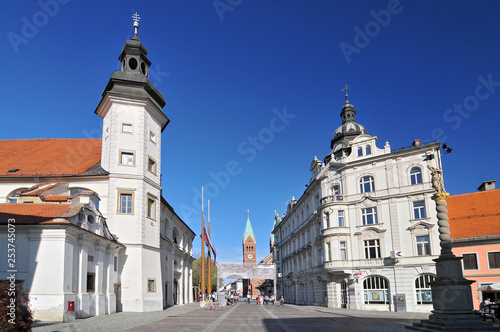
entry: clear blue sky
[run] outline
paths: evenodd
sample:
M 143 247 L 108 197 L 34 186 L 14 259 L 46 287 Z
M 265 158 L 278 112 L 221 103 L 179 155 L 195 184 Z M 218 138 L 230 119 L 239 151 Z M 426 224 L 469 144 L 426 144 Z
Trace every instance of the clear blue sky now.
M 111 74 L 119 65 L 117 58 L 126 39 L 132 36 L 132 14 L 134 9 L 141 16 L 139 36 L 148 50 L 153 69 L 152 80 L 168 101 L 164 110 L 171 121 L 163 133 L 162 170 L 163 195 L 196 233 L 200 233 L 201 211 L 193 201 L 204 184 L 211 199 L 212 238 L 222 262 L 242 261 L 242 239 L 248 208 L 256 236 L 259 261 L 267 254 L 274 210 L 283 215 L 288 199 L 301 196 L 310 177 L 309 167 L 314 156 L 321 158 L 329 153 L 330 140 L 334 131 L 342 122 L 339 116 L 344 100 L 341 88 L 348 83 L 350 100 L 357 111 L 356 119 L 372 134 L 379 136 L 378 147 L 388 141 L 394 149 L 410 145 L 414 139 L 445 141 L 454 151 L 443 158 L 446 189 L 453 194 L 474 192 L 483 180 L 499 180 L 497 148 L 500 98 L 500 3 L 496 1 L 265 1 L 261 0 L 179 1 L 28 1 L 6 0 L 1 3 L 1 46 L 0 61 L 2 108 L 0 139 L 101 137 L 101 119 L 93 113 Z M 195 240 L 195 252 L 200 252 L 199 240 Z M 213 174 L 219 176 L 219 184 L 214 184 Z M 229 168 L 233 176 L 221 176 Z

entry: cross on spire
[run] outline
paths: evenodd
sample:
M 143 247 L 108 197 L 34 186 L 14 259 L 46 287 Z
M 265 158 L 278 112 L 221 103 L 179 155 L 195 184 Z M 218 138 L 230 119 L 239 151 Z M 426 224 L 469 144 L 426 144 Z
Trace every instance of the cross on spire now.
M 133 21 L 134 19 L 134 23 L 133 25 L 135 29 L 135 33 L 136 35 L 139 27 L 139 23 L 140 17 L 138 13 L 136 12 L 132 15 Z
M 348 104 L 348 86 L 346 83 L 345 88 L 340 89 L 343 91 L 345 91 L 346 104 L 347 102 Z

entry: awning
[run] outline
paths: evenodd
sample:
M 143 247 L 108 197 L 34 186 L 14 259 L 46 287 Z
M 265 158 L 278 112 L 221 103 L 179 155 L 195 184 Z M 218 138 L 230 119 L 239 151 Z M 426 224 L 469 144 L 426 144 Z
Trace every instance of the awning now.
M 496 282 L 489 285 L 482 286 L 478 288 L 479 291 L 488 292 L 500 292 L 500 282 Z

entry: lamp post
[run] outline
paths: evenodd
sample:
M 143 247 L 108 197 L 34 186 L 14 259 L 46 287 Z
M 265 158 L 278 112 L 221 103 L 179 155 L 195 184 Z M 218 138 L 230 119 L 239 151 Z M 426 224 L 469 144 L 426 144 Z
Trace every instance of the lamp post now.
M 432 185 L 434 189 L 434 194 L 432 198 L 436 203 L 436 207 L 438 222 L 438 227 L 441 251 L 439 257 L 435 260 L 437 277 L 435 281 L 430 283 L 431 287 L 433 307 L 432 313 L 428 319 L 407 327 L 406 329 L 424 331 L 499 331 L 492 324 L 481 321 L 473 312 L 473 307 L 472 294 L 470 285 L 475 281 L 464 279 L 461 262 L 462 257 L 457 257 L 453 254 L 447 205 L 446 201 L 449 195 L 444 188 L 442 170 L 431 166 L 428 166 L 432 176 Z

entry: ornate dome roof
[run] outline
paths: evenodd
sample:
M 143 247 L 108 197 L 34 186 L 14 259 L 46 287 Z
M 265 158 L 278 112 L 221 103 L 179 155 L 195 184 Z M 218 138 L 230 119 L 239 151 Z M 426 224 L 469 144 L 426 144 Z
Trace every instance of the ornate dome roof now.
M 336 129 L 332 138 L 331 143 L 331 149 L 335 152 L 342 153 L 340 152 L 344 150 L 349 149 L 349 142 L 355 137 L 362 134 L 368 134 L 366 128 L 355 121 L 356 110 L 355 110 L 353 105 L 348 101 L 348 96 L 346 92 L 346 100 L 340 115 L 342 119 L 342 125 Z M 351 152 L 347 151 L 347 155 Z

